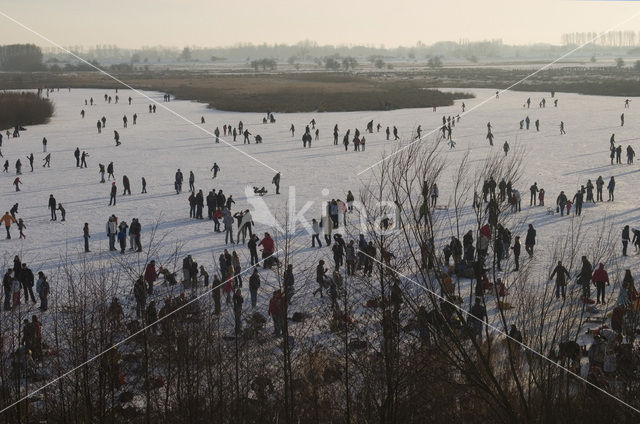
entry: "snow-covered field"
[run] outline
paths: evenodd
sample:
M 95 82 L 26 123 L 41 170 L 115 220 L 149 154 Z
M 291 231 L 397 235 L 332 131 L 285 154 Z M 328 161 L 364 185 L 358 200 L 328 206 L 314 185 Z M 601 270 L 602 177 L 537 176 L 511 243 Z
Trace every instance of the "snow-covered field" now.
M 101 263 L 120 253 L 109 252 L 104 225 L 111 213 L 128 222 L 137 217 L 143 226 L 142 246 L 149 242 L 149 233 L 157 221 L 167 249 L 157 258 L 160 263 L 171 268 L 182 265 L 165 263 L 175 242 L 183 243 L 182 254 L 190 254 L 213 274 L 219 254 L 226 248 L 223 233 L 213 233 L 213 221 L 189 219 L 188 178 L 190 169 L 195 173 L 195 187 L 206 195 L 212 188 L 234 196 L 234 210 L 251 209 L 258 203 L 245 195 L 246 186 L 264 186 L 270 192 L 262 198 L 274 215 L 281 215 L 289 196 L 289 185 L 294 189 L 297 211 L 308 201 L 313 202 L 304 216 L 320 218 L 322 201 L 334 198 L 345 200 L 347 189 L 356 193 L 373 173 L 356 174 L 393 150 L 395 141 L 385 141 L 384 128 L 397 126 L 401 137 L 407 140 L 419 124 L 425 132 L 441 125 L 442 116 L 460 114 L 462 100 L 451 107 L 374 112 L 276 114 L 276 124 L 262 124 L 262 114 L 224 112 L 207 109 L 206 105 L 187 101 L 162 102 L 163 93 L 147 92 L 149 96 L 197 124 L 204 115 L 207 131 L 220 127 L 221 137 L 268 166 L 266 167 L 230 147 L 158 106 L 156 113 L 148 113 L 149 100 L 129 90 L 119 90 L 120 104 L 104 102 L 104 93 L 115 96 L 114 90 L 62 89 L 49 95 L 57 108 L 49 124 L 29 127 L 19 138 L 4 139 L 1 151 L 10 164 L 9 174 L 1 174 L 2 205 L 6 211 L 16 202 L 27 227 L 25 240 L 18 240 L 17 228 L 12 227 L 13 239 L 0 241 L 3 273 L 16 253 L 35 271 L 57 269 L 61 259 Z M 589 179 L 616 177 L 616 201 L 584 207 L 583 216 L 587 232 L 594 232 L 605 218 L 618 233 L 624 225 L 636 225 L 640 217 L 637 180 L 638 165 L 609 165 L 609 138 L 613 132 L 624 150 L 629 143 L 640 153 L 638 130 L 640 123 L 640 99 L 632 99 L 630 109 L 624 109 L 624 98 L 555 93 L 559 106 L 554 108 L 549 93 L 506 92 L 465 116 L 454 128 L 455 149 L 442 152 L 450 165 L 439 182 L 441 205 L 449 202 L 454 171 L 466 150 L 471 150 L 470 167 L 481 166 L 488 153 L 500 152 L 506 139 L 513 150 L 519 147 L 526 149 L 526 163 L 520 185 L 523 209 L 517 220 L 537 227 L 539 251 L 550 247 L 556 238 L 567 233 L 571 219 L 546 215 L 546 208 L 528 206 L 528 188 L 535 180 L 546 192 L 546 203 L 553 206 L 560 189 L 570 196 Z M 347 128 L 364 130 L 368 121 L 381 122 L 381 133 L 366 134 L 366 152 L 345 151 L 341 141 Z M 332 265 L 330 250 L 310 248 L 310 237 L 300 231 L 294 242 L 294 264 L 297 256 L 310 263 L 321 257 Z M 260 134 L 264 143 L 245 145 L 221 134 L 224 123 L 235 126 L 241 120 L 253 135 Z M 98 162 L 106 165 L 113 160 L 118 184 L 117 206 L 108 208 L 110 183 L 100 184 Z M 66 222 L 50 222 L 47 205 L 50 193 L 66 207 Z M 312 143 L 312 149 L 303 149 L 300 138 L 311 119 L 316 119 L 321 139 Z M 496 90 L 476 89 L 476 98 L 464 100 L 467 110 L 494 94 Z M 90 223 L 92 253 L 82 253 L 82 223 Z M 77 147 L 88 152 L 88 169 L 77 169 L 73 153 Z M 179 167 L 186 176 L 182 194 L 177 196 L 173 188 L 174 174 Z M 19 157 L 23 164 L 21 192 L 14 192 L 15 162 Z M 618 266 L 637 272 L 637 257 L 630 246 L 631 257 L 622 259 Z M 542 260 L 536 266 L 540 277 L 536 284 L 545 282 L 552 265 Z M 51 168 L 43 168 L 42 137 L 48 139 L 48 152 L 52 154 Z M 275 172 L 270 167 L 282 172 L 281 195 L 275 195 L 271 180 Z M 133 195 L 122 196 L 122 175 L 130 177 Z M 485 137 L 489 120 L 493 128 L 495 147 L 490 147 Z M 518 123 L 528 115 L 532 123 L 530 131 L 518 130 Z M 105 115 L 107 127 L 98 135 L 95 122 Z M 337 123 L 340 129 L 339 146 L 333 146 L 333 127 Z M 236 246 L 246 269 L 249 250 Z M 26 156 L 33 151 L 35 157 L 34 172 L 30 172 Z M 215 161 L 222 168 L 214 181 L 210 169 Z M 272 228 L 256 219 L 258 235 Z M 122 146 L 115 147 L 112 130 L 118 130 Z M 148 194 L 140 194 L 143 175 L 147 182 Z M 532 109 L 522 109 L 527 96 L 532 98 Z M 567 135 L 559 135 L 560 120 L 564 121 Z M 540 98 L 547 97 L 547 108 L 537 107 Z M 525 228 L 517 227 L 523 243 L 523 261 Z M 625 112 L 625 126 L 620 128 L 619 116 Z M 536 133 L 533 121 L 540 119 L 541 129 Z M 128 128 L 123 128 L 122 116 L 128 116 Z M 294 138 L 289 131 L 292 122 L 297 130 Z M 137 125 L 132 124 L 132 114 L 138 113 Z M 83 105 L 92 96 L 95 106 Z M 264 301 L 271 293 L 265 286 Z M 83 120 L 79 114 L 83 108 L 87 114 Z M 427 136 L 424 143 L 432 142 L 434 136 Z M 311 287 L 300 296 L 310 296 Z M 127 97 L 133 97 L 132 105 L 127 105 Z M 467 229 L 473 229 L 470 215 Z M 130 280 L 123 292 L 130 292 Z M 136 254 L 126 252 L 132 261 Z M 623 275 L 610 275 L 619 281 Z M 58 279 L 53 285 L 66 284 Z

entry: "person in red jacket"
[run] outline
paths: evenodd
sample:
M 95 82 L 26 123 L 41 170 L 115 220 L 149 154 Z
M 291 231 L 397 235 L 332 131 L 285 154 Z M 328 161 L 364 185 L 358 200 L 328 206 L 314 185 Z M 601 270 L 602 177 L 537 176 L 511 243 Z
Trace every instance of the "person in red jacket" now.
M 596 304 L 600 303 L 601 298 L 603 305 L 605 302 L 605 284 L 610 285 L 608 274 L 604 268 L 604 264 L 600 262 L 599 266 L 594 273 L 592 278 L 592 282 L 596 285 L 597 293 L 597 299 Z
M 274 242 L 269 233 L 265 232 L 264 238 L 262 239 L 258 245 L 263 247 L 262 257 L 264 261 L 263 268 L 271 268 L 272 264 L 274 258 L 271 258 L 274 252 L 275 248 Z
M 271 300 L 270 298 L 268 313 L 272 317 L 274 326 L 274 334 L 276 337 L 281 336 L 284 311 L 284 304 L 282 294 L 280 288 L 279 290 L 274 291 Z
M 155 260 L 152 260 L 147 266 L 145 270 L 144 276 L 144 280 L 147 282 L 148 288 L 148 294 L 151 295 L 153 294 L 153 284 L 157 279 L 158 275 L 155 266 Z

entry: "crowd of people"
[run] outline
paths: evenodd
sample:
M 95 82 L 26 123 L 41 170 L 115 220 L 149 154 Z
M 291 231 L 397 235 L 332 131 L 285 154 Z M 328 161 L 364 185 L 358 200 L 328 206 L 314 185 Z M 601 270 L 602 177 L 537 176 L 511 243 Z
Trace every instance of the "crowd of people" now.
M 274 268 L 279 272 L 280 264 L 276 251 L 276 243 L 267 231 L 261 238 L 255 233 L 251 211 L 243 207 L 236 211 L 235 199 L 221 188 L 197 189 L 195 172 L 188 171 L 189 194 L 188 199 L 190 219 L 204 220 L 205 204 L 208 220 L 213 221 L 213 233 L 225 233 L 225 245 L 247 244 L 250 264 L 243 264 L 237 250 L 224 249 L 219 255 L 213 270 L 198 262 L 189 254 L 182 261 L 182 280 L 177 279 L 178 270 L 156 265 L 155 259 L 146 263 L 142 274 L 132 281 L 136 318 L 149 325 L 191 303 L 184 294 L 175 299 L 156 289 L 160 278 L 168 285 L 181 284 L 186 288 L 211 290 L 215 316 L 222 313 L 222 298 L 233 314 L 235 332 L 243 331 L 244 289 L 249 289 L 251 310 L 258 308 L 260 294 L 267 286 L 261 273 Z M 444 265 L 442 295 L 454 299 L 453 275 L 471 280 L 475 299 L 471 304 L 469 321 L 474 337 L 481 337 L 483 324 L 487 319 L 485 296 L 492 292 L 503 298 L 508 294 L 508 288 L 501 278 L 490 282 L 488 270 L 493 267 L 502 272 L 504 263 L 513 257 L 514 273 L 520 270 L 521 238 L 499 222 L 502 210 L 521 211 L 521 194 L 508 179 L 502 178 L 498 181 L 491 175 L 473 197 L 473 210 L 486 217 L 475 238 L 473 230 L 466 231 L 461 242 L 455 235 L 442 247 L 441 254 Z M 343 236 L 350 212 L 354 212 L 355 196 L 349 191 L 343 199 L 331 199 L 319 220 L 313 219 L 311 226 L 311 247 L 330 247 L 333 264 L 330 271 L 324 259 L 319 260 L 315 270 L 317 288 L 313 294 L 328 298 L 335 316 L 339 313 L 338 298 L 344 289 L 344 274 L 351 276 L 372 277 L 375 263 L 391 264 L 393 253 L 379 249 L 361 233 L 357 240 L 346 241 Z M 4 310 L 15 310 L 30 301 L 35 303 L 34 285 L 40 301 L 40 311 L 47 312 L 50 289 L 45 273 L 39 271 L 37 282 L 31 270 L 16 256 L 13 267 L 6 270 L 2 281 L 5 294 Z M 142 226 L 136 217 L 128 223 L 111 213 L 104 227 L 110 250 L 124 255 L 126 251 L 142 252 Z M 296 294 L 293 264 L 289 263 L 283 274 L 282 288 L 273 287 L 266 311 L 273 321 L 273 334 L 281 337 L 287 308 Z M 576 281 L 581 288 L 580 299 L 586 304 L 591 304 L 592 286 L 596 289 L 596 304 L 605 304 L 606 287 L 611 284 L 604 262 L 595 269 L 584 255 Z M 556 199 L 555 213 L 581 215 L 583 202 L 602 202 L 605 181 L 600 175 L 593 184 L 590 179 L 570 198 L 562 190 Z M 630 269 L 626 270 L 612 320 L 613 330 L 623 329 L 630 313 L 638 308 L 638 296 Z M 555 297 L 566 299 L 566 286 L 572 278 L 571 271 L 560 260 L 549 273 L 549 280 L 555 280 Z M 118 192 L 114 162 L 109 162 L 107 166 L 99 162 L 100 183 L 111 182 L 109 206 L 115 206 Z M 423 204 L 419 212 L 424 216 L 437 208 L 440 192 L 436 183 L 425 184 L 422 191 Z M 25 322 L 24 343 L 29 351 L 36 352 L 41 342 L 41 327 L 35 316 L 35 321 Z M 10 227 L 16 224 L 23 239 L 26 226 L 15 204 L 0 220 L 6 227 L 7 239 L 11 238 Z M 419 245 L 423 268 L 437 271 L 435 242 L 431 240 Z M 365 151 L 366 137 L 357 130 L 348 129 L 342 137 L 345 150 L 353 143 L 353 151 Z M 312 141 L 319 140 L 320 132 L 314 119 L 305 126 L 302 138 L 303 148 L 311 148 Z M 442 116 L 441 134 L 454 148 L 452 130 L 460 120 L 458 116 Z M 222 135 L 236 137 L 241 134 L 247 144 L 251 134 L 241 120 L 236 126 L 222 125 Z M 640 231 L 626 226 L 622 233 L 623 255 L 627 256 L 627 246 L 633 233 L 633 245 L 640 250 Z M 535 182 L 530 187 L 530 207 L 545 206 L 545 190 Z M 525 251 L 531 259 L 534 255 L 537 231 L 531 223 L 524 236 Z M 48 205 L 52 221 L 57 221 L 57 212 L 61 212 L 61 221 L 65 221 L 66 210 L 51 193 Z M 402 292 L 396 280 L 389 292 L 396 315 L 402 302 Z M 74 151 L 75 167 L 85 169 L 90 154 L 78 147 Z M 611 162 L 621 163 L 622 148 L 611 135 Z M 185 177 L 178 168 L 173 178 L 176 195 L 182 194 Z M 91 252 L 89 223 L 84 223 L 82 231 L 85 252 Z M 116 297 L 109 308 L 113 316 L 123 315 L 122 302 Z M 128 176 L 121 175 L 122 196 L 131 195 L 131 186 Z M 615 179 L 612 175 L 607 183 L 608 201 L 614 202 Z M 386 140 L 400 138 L 397 126 L 386 126 Z M 366 133 L 380 132 L 383 127 L 372 120 L 366 124 Z M 279 195 L 281 173 L 277 172 L 271 181 Z M 334 145 L 339 145 L 340 131 L 336 123 L 332 133 Z M 632 164 L 635 153 L 630 144 L 626 150 L 628 164 Z M 106 126 L 107 118 L 103 116 L 96 124 L 99 134 Z M 489 121 L 486 138 L 493 147 L 494 135 Z M 522 341 L 522 336 L 513 325 L 509 334 L 514 339 Z M 528 116 L 520 122 L 520 129 L 529 129 L 531 121 Z M 14 165 L 17 176 L 22 174 L 22 164 L 18 158 Z M 221 167 L 215 162 L 211 169 L 215 180 Z M 263 122 L 275 124 L 275 117 L 269 112 Z M 141 177 L 141 194 L 147 193 L 146 179 Z M 157 312 L 158 296 L 164 296 L 164 306 Z M 44 167 L 51 167 L 51 154 L 46 154 Z M 415 140 L 422 137 L 422 126 L 417 126 Z M 215 142 L 219 142 L 220 131 L 218 126 L 214 131 Z M 114 129 L 116 145 L 121 146 L 119 133 Z M 126 114 L 122 119 L 124 128 L 129 127 Z M 149 113 L 156 113 L 156 105 L 149 105 Z M 47 139 L 43 138 L 43 153 L 47 152 Z M 32 172 L 34 156 L 27 156 Z M 291 138 L 295 136 L 295 125 L 290 125 Z M 10 164 L 6 159 L 3 172 L 8 172 Z M 508 155 L 509 145 L 506 141 L 502 149 Z M 13 180 L 17 192 L 22 181 Z M 428 312 L 418 314 L 429 322 Z M 537 118 L 534 123 L 538 132 L 541 124 Z M 561 134 L 565 134 L 565 123 L 561 121 Z M 111 97 L 105 94 L 105 102 L 111 103 Z M 133 125 L 137 124 L 137 114 L 133 114 Z M 543 109 L 546 103 L 544 98 L 539 105 Z M 85 105 L 95 104 L 92 97 Z M 170 102 L 170 95 L 165 95 L 164 100 Z M 531 99 L 524 104 L 529 108 Z

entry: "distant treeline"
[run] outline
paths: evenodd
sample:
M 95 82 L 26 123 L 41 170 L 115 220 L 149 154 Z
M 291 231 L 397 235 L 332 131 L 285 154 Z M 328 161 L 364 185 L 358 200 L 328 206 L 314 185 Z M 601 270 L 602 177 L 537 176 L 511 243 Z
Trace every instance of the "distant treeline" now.
M 0 92 L 0 131 L 20 125 L 30 125 L 46 123 L 53 114 L 54 110 L 53 104 L 47 99 L 43 99 L 35 93 Z
M 306 40 L 293 44 L 263 44 L 241 43 L 225 47 L 210 47 L 187 46 L 180 48 L 159 46 L 134 49 L 121 48 L 115 45 L 98 45 L 90 47 L 76 45 L 66 47 L 87 60 L 95 60 L 101 63 L 110 63 L 149 64 L 175 62 L 223 62 L 227 60 L 250 62 L 267 58 L 282 63 L 310 63 L 320 59 L 333 56 L 363 58 L 401 59 L 412 61 L 423 61 L 436 56 L 469 60 L 471 63 L 488 59 L 511 58 L 523 59 L 557 57 L 569 51 L 576 42 L 588 38 L 575 36 L 575 34 L 564 34 L 559 45 L 546 44 L 518 45 L 504 45 L 501 39 L 482 41 L 443 41 L 428 45 L 418 41 L 415 45 L 387 48 L 383 45 L 321 45 L 313 41 Z M 601 38 L 597 46 L 575 52 L 571 57 L 589 57 L 595 54 L 600 56 L 625 55 L 633 44 L 616 40 L 627 40 L 630 36 L 618 37 L 617 34 Z M 67 63 L 71 60 L 67 54 L 55 48 L 44 49 L 45 63 Z
M 41 48 L 33 44 L 14 44 L 12 45 L 4 45 L 0 46 L 0 70 L 9 71 L 36 71 L 43 70 L 42 57 L 43 57 Z
M 636 37 L 636 32 L 632 31 L 610 31 L 602 34 L 595 32 L 582 32 L 564 33 L 561 37 L 561 41 L 563 45 L 580 45 L 590 43 L 601 46 L 616 47 L 633 47 L 638 45 L 638 41 L 640 41 L 640 36 Z

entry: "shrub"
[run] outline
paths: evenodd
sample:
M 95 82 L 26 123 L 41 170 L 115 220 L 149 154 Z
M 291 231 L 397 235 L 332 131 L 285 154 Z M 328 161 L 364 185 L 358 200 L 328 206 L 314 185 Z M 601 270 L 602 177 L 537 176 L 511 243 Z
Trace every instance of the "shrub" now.
M 340 62 L 334 58 L 330 57 L 325 59 L 325 68 L 331 70 L 338 70 L 340 67 Z
M 429 58 L 427 64 L 428 67 L 433 68 L 439 68 L 443 66 L 443 64 L 441 58 L 438 56 L 434 56 L 436 57 Z
M 53 114 L 54 106 L 48 99 L 44 99 L 34 93 L 5 92 L 0 94 L 0 130 L 12 128 L 16 125 L 31 125 L 45 123 Z

